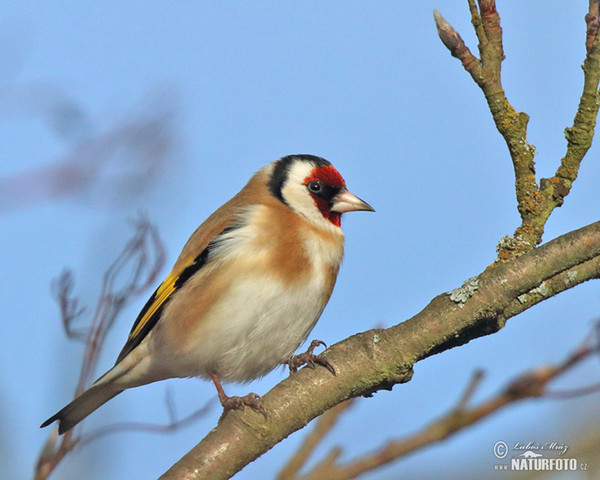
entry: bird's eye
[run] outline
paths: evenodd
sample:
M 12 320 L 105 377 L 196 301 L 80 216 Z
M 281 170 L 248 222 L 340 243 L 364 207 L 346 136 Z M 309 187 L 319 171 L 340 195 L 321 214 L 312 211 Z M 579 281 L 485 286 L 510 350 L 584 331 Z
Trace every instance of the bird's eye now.
M 323 190 L 322 184 L 318 181 L 312 181 L 308 182 L 307 187 L 311 193 L 319 193 Z

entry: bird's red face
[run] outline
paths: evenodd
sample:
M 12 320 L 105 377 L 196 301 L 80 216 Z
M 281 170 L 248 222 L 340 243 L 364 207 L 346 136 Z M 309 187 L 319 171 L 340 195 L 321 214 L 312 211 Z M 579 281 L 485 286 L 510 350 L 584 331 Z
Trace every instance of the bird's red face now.
M 307 188 L 317 207 L 323 216 L 336 226 L 341 226 L 341 212 L 332 211 L 333 201 L 336 196 L 345 188 L 345 181 L 339 172 L 331 165 L 325 165 L 313 169 L 309 176 L 304 179 L 304 184 Z
M 310 155 L 303 154 L 284 157 L 273 164 L 267 187 L 272 195 L 293 210 L 316 225 L 339 228 L 341 223 L 341 215 L 346 212 L 362 210 L 373 211 L 372 207 L 348 191 L 343 178 L 337 170 L 325 159 Z

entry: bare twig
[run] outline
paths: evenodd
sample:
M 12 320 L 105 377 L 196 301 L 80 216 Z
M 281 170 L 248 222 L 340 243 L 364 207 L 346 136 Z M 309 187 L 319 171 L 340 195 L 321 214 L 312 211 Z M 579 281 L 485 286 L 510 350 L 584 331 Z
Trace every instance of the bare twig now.
M 53 296 L 59 305 L 62 323 L 66 334 L 69 339 L 81 341 L 85 341 L 87 333 L 87 329 L 76 329 L 74 326 L 75 321 L 84 313 L 85 308 L 78 305 L 78 299 L 72 297 L 74 281 L 72 272 L 67 269 L 62 272 L 57 278 L 52 280 L 51 285 L 51 291 Z
M 457 403 L 455 410 L 460 412 L 464 410 L 467 406 L 476 392 L 480 385 L 484 377 L 484 371 L 478 368 L 473 374 L 471 379 L 469 383 L 465 389 L 462 396 Z
M 504 59 L 502 31 L 494 0 L 478 0 L 478 6 L 474 0 L 468 0 L 472 23 L 479 41 L 479 59 L 472 54 L 460 36 L 438 11 L 433 12 L 440 38 L 451 54 L 461 60 L 463 66 L 483 92 L 496 126 L 506 143 L 512 160 L 515 176 L 515 188 L 518 209 L 522 222 L 510 239 L 504 238 L 498 246 L 498 260 L 506 260 L 533 248 L 541 242 L 546 222 L 554 209 L 562 205 L 578 174 L 580 164 L 591 144 L 600 101 L 598 90 L 600 78 L 600 41 L 597 34 L 600 27 L 598 0 L 592 0 L 585 18 L 587 23 L 586 42 L 587 53 L 584 63 L 584 86 L 579 106 L 572 127 L 566 129 L 567 151 L 553 177 L 540 179 L 538 187 L 535 174 L 535 147 L 527 141 L 528 114 L 516 112 L 506 97 L 501 81 L 501 66 Z
M 125 306 L 147 290 L 154 283 L 165 262 L 165 252 L 156 228 L 146 218 L 141 218 L 135 222 L 135 234 L 105 274 L 100 297 L 90 325 L 85 336 L 85 347 L 79 379 L 75 391 L 75 396 L 82 392 L 91 382 L 95 373 L 98 357 L 104 343 L 106 335 Z M 46 441 L 38 460 L 35 473 L 35 480 L 41 480 L 47 477 L 64 457 L 68 453 L 79 443 L 80 438 L 74 433 L 75 429 L 67 432 L 59 439 L 55 428 Z M 82 310 L 78 305 L 77 299 L 72 298 L 73 281 L 71 273 L 64 272 L 52 284 L 52 291 L 59 304 L 63 324 L 67 335 L 71 339 L 82 340 L 82 332 L 73 328 L 73 321 L 81 317 Z
M 516 112 L 506 97 L 501 82 L 501 65 L 504 58 L 500 20 L 494 1 L 485 1 L 479 0 L 479 10 L 475 4 L 474 0 L 469 0 L 469 6 L 473 25 L 479 40 L 480 59 L 474 58 L 468 62 L 462 61 L 463 66 L 483 92 L 498 130 L 506 141 L 513 163 L 515 173 L 518 208 L 524 221 L 529 207 L 538 189 L 535 181 L 534 158 L 535 148 L 527 142 L 526 137 L 527 125 L 529 118 L 525 113 Z M 526 237 L 518 253 L 525 251 L 537 245 L 538 241 L 531 242 Z M 437 31 L 442 39 L 440 24 L 436 18 Z M 450 49 L 452 56 L 457 55 Z
M 589 0 L 589 9 L 588 14 L 584 17 L 587 24 L 586 39 L 586 48 L 589 55 L 594 43 L 600 29 L 600 2 L 597 0 Z
M 206 404 L 182 418 L 178 418 L 170 390 L 167 388 L 165 396 L 165 405 L 169 420 L 167 424 L 156 424 L 141 422 L 123 422 L 107 425 L 81 436 L 78 443 L 78 447 L 82 447 L 104 436 L 124 432 L 132 432 L 136 431 L 157 434 L 164 434 L 174 432 L 194 422 L 208 413 L 214 404 L 213 400 L 208 401 Z
M 449 50 L 451 55 L 459 59 L 465 69 L 470 73 L 477 84 L 482 86 L 484 81 L 484 73 L 481 65 L 478 59 L 471 52 L 460 35 L 445 19 L 439 11 L 434 10 L 434 17 L 440 38 L 444 44 Z
M 584 80 L 583 89 L 577 111 L 574 118 L 572 126 L 565 129 L 565 137 L 567 141 L 567 149 L 554 176 L 540 181 L 540 192 L 552 208 L 562 205 L 572 186 L 577 177 L 582 160 L 591 146 L 600 102 L 600 94 L 598 90 L 600 79 L 600 39 L 597 34 L 600 22 L 598 16 L 598 0 L 590 1 L 589 13 L 585 16 L 587 25 L 586 42 L 586 57 L 583 63 Z
M 79 380 L 76 390 L 76 395 L 84 391 L 93 379 L 99 354 L 102 349 L 107 334 L 120 312 L 130 303 L 154 284 L 164 264 L 165 258 L 164 248 L 155 227 L 142 217 L 135 224 L 136 233 L 106 272 L 104 276 L 101 292 L 92 320 L 86 342 L 86 347 L 83 357 Z M 129 274 L 130 278 L 126 283 L 119 288 L 116 284 L 124 274 Z

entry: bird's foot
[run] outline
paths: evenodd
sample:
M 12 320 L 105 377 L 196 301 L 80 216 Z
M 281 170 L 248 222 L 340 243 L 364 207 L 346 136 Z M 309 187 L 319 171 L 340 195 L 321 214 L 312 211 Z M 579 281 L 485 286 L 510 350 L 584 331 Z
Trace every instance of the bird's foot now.
M 250 393 L 242 397 L 236 396 L 227 396 L 224 391 L 217 374 L 213 373 L 211 376 L 217 390 L 219 400 L 223 408 L 223 415 L 225 415 L 228 411 L 237 409 L 244 410 L 247 405 L 254 410 L 263 414 L 266 418 L 266 411 L 263 405 L 261 397 L 254 393 Z
M 223 414 L 224 414 L 230 410 L 234 410 L 238 409 L 243 410 L 247 406 L 260 413 L 266 416 L 266 411 L 263 405 L 262 398 L 258 395 L 254 393 L 250 393 L 242 397 L 236 396 L 219 396 L 220 402 L 224 409 Z
M 300 366 L 306 365 L 311 368 L 314 369 L 316 365 L 320 365 L 324 367 L 334 375 L 336 374 L 334 367 L 330 363 L 322 354 L 315 355 L 313 352 L 315 348 L 321 345 L 327 347 L 325 343 L 319 340 L 313 340 L 306 352 L 290 357 L 285 363 L 289 366 L 290 374 L 295 373 Z

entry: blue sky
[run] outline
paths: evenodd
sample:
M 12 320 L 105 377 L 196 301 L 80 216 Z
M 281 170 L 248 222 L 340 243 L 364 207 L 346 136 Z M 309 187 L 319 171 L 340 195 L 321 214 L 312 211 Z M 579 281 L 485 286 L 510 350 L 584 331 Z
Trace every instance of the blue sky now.
M 167 247 L 167 264 L 172 264 L 191 231 L 263 165 L 289 153 L 312 153 L 331 160 L 344 176 L 350 189 L 375 207 L 377 213 L 345 216 L 346 256 L 334 294 L 312 336 L 331 344 L 359 331 L 400 322 L 422 309 L 434 295 L 453 289 L 494 261 L 496 242 L 518 225 L 510 160 L 479 90 L 437 39 L 431 11 L 437 7 L 476 51 L 466 1 L 446 2 L 141 2 L 3 2 L 0 6 L 0 143 L 0 179 L 56 163 L 74 150 L 82 140 L 108 133 L 114 126 L 147 113 L 168 115 L 173 144 L 158 174 L 144 179 L 124 201 L 110 174 L 90 190 L 26 206 L 2 205 L 0 262 L 5 275 L 1 294 L 6 332 L 0 353 L 2 478 L 28 478 L 48 432 L 37 425 L 69 400 L 77 378 L 80 348 L 65 339 L 48 285 L 65 266 L 73 268 L 81 301 L 92 306 L 103 272 L 132 232 L 127 222 L 141 210 L 156 224 Z M 452 406 L 476 367 L 488 372 L 477 398 L 483 398 L 525 368 L 559 360 L 583 338 L 598 313 L 598 286 L 590 282 L 540 305 L 511 320 L 502 332 L 418 363 L 413 381 L 359 402 L 325 441 L 325 448 L 342 444 L 347 458 L 377 447 L 387 440 L 416 430 Z M 505 36 L 504 87 L 514 107 L 530 114 L 529 139 L 537 148 L 537 172 L 551 176 L 566 148 L 562 130 L 572 122 L 582 85 L 586 1 L 558 2 L 542 10 L 539 2 L 498 2 Z M 430 478 L 442 469 L 448 476 L 468 470 L 487 477 L 493 469 L 492 447 L 497 440 L 574 442 L 571 432 L 594 424 L 598 409 L 591 397 L 572 400 L 530 402 L 502 413 L 443 444 L 430 448 L 365 478 Z M 54 478 L 154 478 L 163 472 L 215 425 L 221 410 L 215 407 L 202 421 L 168 436 L 126 433 L 105 437 L 70 455 L 56 471 Z M 216 396 L 212 384 L 201 380 L 176 380 L 135 389 L 117 397 L 86 421 L 86 431 L 116 421 L 167 421 L 163 400 L 166 384 L 172 389 L 181 416 Z M 545 240 L 598 220 L 600 171 L 596 146 L 590 149 L 572 193 L 547 223 Z M 306 433 L 296 433 L 235 477 L 241 479 L 271 477 Z M 126 310 L 110 335 L 97 374 L 111 366 L 145 297 Z M 52 116 L 54 102 L 71 105 L 81 127 L 65 134 Z M 278 370 L 249 386 L 229 386 L 228 393 L 265 392 L 285 376 Z M 598 374 L 594 364 L 575 372 L 565 384 L 586 384 Z

